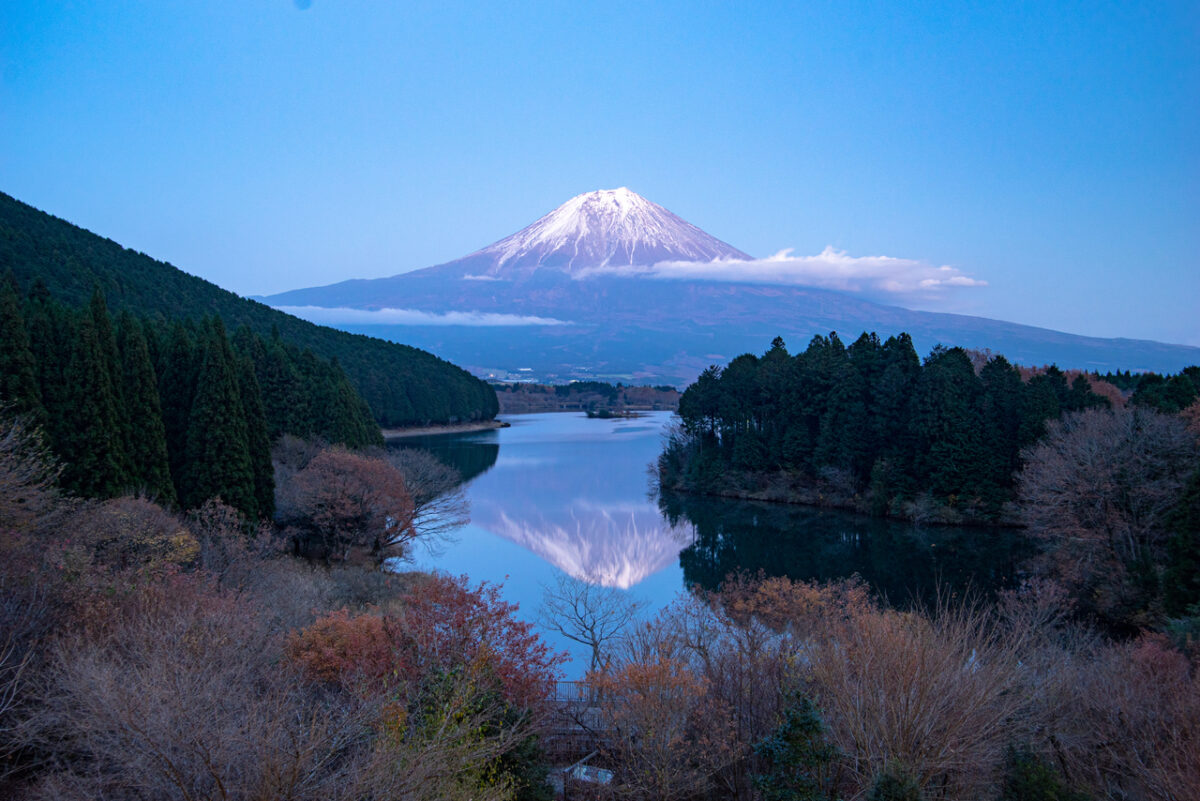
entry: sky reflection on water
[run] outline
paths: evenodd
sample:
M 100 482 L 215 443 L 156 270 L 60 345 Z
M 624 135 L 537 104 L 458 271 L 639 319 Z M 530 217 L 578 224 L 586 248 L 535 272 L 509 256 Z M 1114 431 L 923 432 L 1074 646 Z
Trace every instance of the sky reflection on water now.
M 690 543 L 690 524 L 670 525 L 649 495 L 649 467 L 661 450 L 663 430 L 673 415 L 661 412 L 634 419 L 589 419 L 583 414 L 557 413 L 508 416 L 511 428 L 472 434 L 431 437 L 402 442 L 403 446 L 428 448 L 466 473 L 477 470 L 467 487 L 472 522 L 434 556 L 418 550 L 415 567 L 468 575 L 474 581 L 503 582 L 505 599 L 518 604 L 523 618 L 535 619 L 544 591 L 562 571 L 576 578 L 621 589 L 657 610 L 684 589 L 679 553 Z M 497 447 L 493 463 L 484 467 L 472 449 Z M 571 652 L 579 665 L 584 651 L 553 637 L 555 645 Z
M 435 553 L 419 550 L 413 567 L 468 575 L 472 581 L 502 582 L 504 598 L 519 605 L 521 618 L 536 620 L 543 592 L 561 573 L 627 592 L 653 615 L 693 583 L 711 589 L 731 571 L 742 570 L 820 581 L 860 574 L 877 593 L 894 603 L 929 602 L 940 584 L 956 592 L 970 588 L 985 593 L 1012 583 L 1027 547 L 1014 532 L 942 528 L 921 530 L 905 524 L 804 507 L 674 495 L 662 507 L 649 494 L 649 467 L 659 454 L 672 413 L 660 412 L 633 419 L 588 419 L 584 414 L 556 413 L 508 416 L 509 429 L 401 441 L 400 447 L 425 447 L 460 470 L 468 482 L 471 522 Z M 554 646 L 569 651 L 575 659 L 567 674 L 576 678 L 588 658 L 581 647 L 548 635 Z

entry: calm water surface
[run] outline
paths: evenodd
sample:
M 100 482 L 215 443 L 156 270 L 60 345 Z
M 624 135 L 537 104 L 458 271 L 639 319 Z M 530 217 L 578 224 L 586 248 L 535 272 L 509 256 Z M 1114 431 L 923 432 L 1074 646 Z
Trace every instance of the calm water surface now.
M 938 583 L 960 591 L 969 586 L 986 592 L 1011 583 L 1015 565 L 1026 554 L 1020 537 L 1010 532 L 945 528 L 921 529 L 897 523 L 802 507 L 687 496 L 669 496 L 661 504 L 649 496 L 649 467 L 657 456 L 673 414 L 662 411 L 634 419 L 587 419 L 584 414 L 558 413 L 507 416 L 510 429 L 402 440 L 396 446 L 427 448 L 465 475 L 472 521 L 434 554 L 417 550 L 415 567 L 468 575 L 473 581 L 503 582 L 505 598 L 519 605 L 521 617 L 535 619 L 544 588 L 562 574 L 624 590 L 656 611 L 693 584 L 711 588 L 730 572 L 739 570 L 822 580 L 858 574 L 894 604 L 929 599 Z M 587 660 L 582 648 L 550 636 L 551 643 L 572 653 L 576 660 L 567 673 L 577 675 Z

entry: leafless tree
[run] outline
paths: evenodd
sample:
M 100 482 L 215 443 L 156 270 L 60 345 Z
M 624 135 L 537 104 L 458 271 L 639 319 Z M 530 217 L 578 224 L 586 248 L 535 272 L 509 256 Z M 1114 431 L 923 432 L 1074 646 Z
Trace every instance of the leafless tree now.
M 986 785 L 988 774 L 1013 739 L 1022 740 L 1036 727 L 1035 685 L 1022 665 L 1020 644 L 994 616 L 979 607 L 945 605 L 933 616 L 884 610 L 855 615 L 837 627 L 836 636 L 818 640 L 808 649 L 813 696 L 826 717 L 834 741 L 842 752 L 852 757 L 845 766 L 863 790 L 892 765 L 910 772 L 930 797 L 979 798 Z
M 4 407 L 0 406 L 0 525 L 19 531 L 26 528 L 41 516 L 50 512 L 58 502 L 57 478 L 61 470 L 50 454 L 37 430 L 24 418 L 6 416 Z
M 451 533 L 470 522 L 469 505 L 459 471 L 447 465 L 427 450 L 408 448 L 399 448 L 386 451 L 386 460 L 402 474 L 414 506 L 412 523 L 418 538 L 426 547 L 434 548 L 449 537 Z
M 600 710 L 606 737 L 603 754 L 617 766 L 617 776 L 612 789 L 617 798 L 664 801 L 710 796 L 716 788 L 713 779 L 725 766 L 737 762 L 745 748 L 735 737 L 732 711 L 710 692 L 706 681 L 678 660 L 658 659 L 647 663 L 631 662 L 605 673 L 590 675 L 589 682 L 604 700 Z
M 1049 571 L 1065 583 L 1077 597 L 1094 598 L 1097 613 L 1119 617 L 1133 604 L 1137 590 L 1128 574 L 1133 566 L 1160 564 L 1168 534 L 1165 518 L 1178 501 L 1184 484 L 1200 457 L 1197 444 L 1182 418 L 1135 407 L 1127 409 L 1089 410 L 1067 415 L 1048 424 L 1045 438 L 1023 453 L 1026 465 L 1018 480 L 1018 494 L 1024 522 L 1047 545 Z
M 11 755 L 22 747 L 23 727 L 30 715 L 31 666 L 39 656 L 40 645 L 52 623 L 54 605 L 40 571 L 39 556 L 45 546 L 43 539 L 48 529 L 58 521 L 62 509 L 68 505 L 55 486 L 59 468 L 42 441 L 40 434 L 25 418 L 7 416 L 7 410 L 0 405 L 0 574 L 0 776 L 6 774 L 13 764 Z
M 40 740 L 41 748 L 58 756 L 59 768 L 49 772 L 39 795 L 48 798 L 184 799 L 331 798 L 341 776 L 338 768 L 363 730 L 360 714 L 310 696 L 279 667 L 277 639 L 262 628 L 246 598 L 217 590 L 207 578 L 180 575 L 162 584 L 148 586 L 127 602 L 97 630 L 74 630 L 55 641 Z
M 590 648 L 590 670 L 595 671 L 603 667 L 606 646 L 629 625 L 643 605 L 620 590 L 577 579 L 561 573 L 554 584 L 544 589 L 539 619 L 544 626 L 575 642 Z
M 10 758 L 22 749 L 26 735 L 25 730 L 38 702 L 30 696 L 37 691 L 29 675 L 36 670 L 34 663 L 51 622 L 50 601 L 44 588 L 35 583 L 15 581 L 10 576 L 0 576 L 0 778 L 4 777 L 15 764 Z

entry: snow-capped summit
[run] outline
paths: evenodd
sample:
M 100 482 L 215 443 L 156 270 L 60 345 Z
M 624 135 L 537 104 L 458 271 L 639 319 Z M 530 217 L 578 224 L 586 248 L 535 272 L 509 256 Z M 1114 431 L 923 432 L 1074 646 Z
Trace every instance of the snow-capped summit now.
M 576 196 L 522 230 L 458 261 L 471 266 L 471 272 L 479 277 L 514 278 L 526 276 L 540 268 L 575 274 L 600 267 L 648 266 L 665 261 L 711 261 L 715 259 L 750 259 L 748 255 L 714 237 L 625 187 L 594 191 Z

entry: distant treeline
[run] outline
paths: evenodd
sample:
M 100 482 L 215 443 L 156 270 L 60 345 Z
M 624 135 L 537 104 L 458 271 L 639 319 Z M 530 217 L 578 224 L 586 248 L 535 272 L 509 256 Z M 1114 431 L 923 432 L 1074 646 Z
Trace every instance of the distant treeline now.
M 1189 366 L 1177 374 L 1164 376 L 1153 372 L 1133 373 L 1129 371 L 1113 372 L 1096 376 L 1100 380 L 1111 384 L 1126 393 L 1132 392 L 1131 401 L 1134 405 L 1150 407 L 1165 413 L 1178 413 L 1193 404 L 1200 396 L 1200 366 Z
M 272 336 L 265 340 L 244 327 L 228 338 L 220 317 L 167 323 L 137 319 L 125 310 L 113 319 L 98 288 L 85 308 L 71 309 L 55 301 L 39 281 L 23 299 L 11 273 L 0 281 L 0 332 L 5 346 L 0 354 L 0 400 L 16 413 L 27 415 L 44 430 L 49 447 L 63 464 L 62 486 L 83 496 L 104 498 L 141 490 L 167 505 L 192 509 L 215 495 L 251 518 L 270 518 L 275 505 L 270 443 L 284 432 L 358 447 L 383 443 L 379 428 L 336 360 L 327 361 Z
M 568 384 L 552 385 L 519 383 L 494 385 L 502 413 L 514 413 L 556 411 L 622 412 L 628 410 L 672 410 L 676 408 L 680 394 L 674 387 L 664 385 L 656 386 L 631 386 L 598 381 L 575 381 Z
M 23 287 L 41 280 L 53 298 L 71 307 L 85 306 L 98 284 L 113 312 L 125 311 L 157 323 L 188 319 L 198 321 L 220 316 L 229 332 L 244 326 L 264 339 L 277 332 L 282 341 L 327 360 L 335 359 L 368 404 L 377 422 L 386 428 L 493 418 L 499 409 L 491 387 L 455 365 L 416 348 L 318 326 L 245 298 L 45 213 L 0 192 L 0 275 L 10 268 Z
M 1020 370 L 1001 356 L 993 356 L 978 368 L 967 350 L 937 346 L 922 363 L 907 333 L 881 341 L 876 334 L 863 334 L 847 348 L 835 333 L 814 338 L 805 351 L 792 357 L 779 337 L 762 357 L 747 354 L 737 357 L 723 369 L 709 367 L 680 399 L 681 433 L 670 441 L 658 464 L 662 487 L 705 492 L 724 492 L 735 476 L 786 474 L 839 495 L 874 513 L 907 516 L 902 507 L 921 494 L 974 520 L 998 519 L 1010 498 L 1022 448 L 1038 440 L 1047 421 L 1065 412 L 1109 405 L 1109 401 L 1093 392 L 1088 379 L 1080 374 L 1072 380 L 1053 366 L 1023 382 Z

